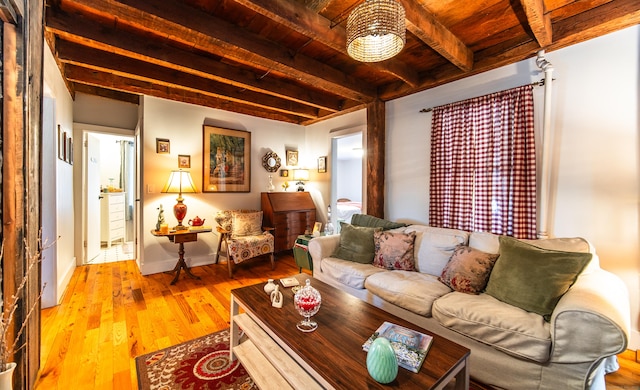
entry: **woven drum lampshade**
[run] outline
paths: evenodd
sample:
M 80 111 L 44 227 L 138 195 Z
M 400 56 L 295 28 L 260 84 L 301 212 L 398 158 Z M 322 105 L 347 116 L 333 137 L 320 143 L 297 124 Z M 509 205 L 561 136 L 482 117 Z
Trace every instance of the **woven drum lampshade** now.
M 406 30 L 405 11 L 402 5 L 394 0 L 367 0 L 355 8 L 349 16 L 347 22 L 347 52 L 354 59 L 364 62 L 378 62 L 391 58 L 401 51 L 406 41 L 405 34 Z

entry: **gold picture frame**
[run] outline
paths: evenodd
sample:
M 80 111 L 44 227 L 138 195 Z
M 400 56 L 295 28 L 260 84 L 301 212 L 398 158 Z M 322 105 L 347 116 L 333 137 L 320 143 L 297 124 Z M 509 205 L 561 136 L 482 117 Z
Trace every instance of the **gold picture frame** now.
M 286 165 L 289 166 L 298 166 L 298 151 L 290 150 L 286 150 Z
M 327 156 L 322 156 L 318 158 L 318 173 L 326 173 L 327 171 Z
M 191 168 L 191 156 L 189 155 L 178 155 L 178 167 L 182 169 L 183 168 Z
M 160 138 L 156 138 L 156 153 L 159 154 L 169 154 L 170 152 L 170 140 L 168 139 Z
M 250 192 L 251 186 L 251 132 L 229 129 L 203 125 L 203 192 Z

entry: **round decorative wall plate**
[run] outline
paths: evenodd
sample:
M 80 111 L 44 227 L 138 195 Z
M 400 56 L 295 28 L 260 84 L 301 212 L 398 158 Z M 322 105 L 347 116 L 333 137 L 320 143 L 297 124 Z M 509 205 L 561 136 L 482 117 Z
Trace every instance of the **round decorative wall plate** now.
M 281 164 L 281 160 L 279 156 L 274 152 L 268 152 L 263 156 L 262 161 L 262 166 L 269 172 L 275 172 L 280 168 Z

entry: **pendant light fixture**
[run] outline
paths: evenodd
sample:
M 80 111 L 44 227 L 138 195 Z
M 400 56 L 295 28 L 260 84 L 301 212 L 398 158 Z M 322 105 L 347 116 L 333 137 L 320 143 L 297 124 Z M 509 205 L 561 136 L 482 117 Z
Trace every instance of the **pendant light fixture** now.
M 352 11 L 347 20 L 347 52 L 354 59 L 364 62 L 378 62 L 391 58 L 401 51 L 406 41 L 405 34 L 406 30 L 405 11 L 402 5 L 395 0 L 367 0 Z

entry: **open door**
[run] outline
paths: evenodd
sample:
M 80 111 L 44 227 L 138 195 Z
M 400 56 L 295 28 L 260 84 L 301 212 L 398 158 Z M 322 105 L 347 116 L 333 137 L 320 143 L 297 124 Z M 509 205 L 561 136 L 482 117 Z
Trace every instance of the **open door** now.
M 85 154 L 85 178 L 86 188 L 84 192 L 86 209 L 83 213 L 85 217 L 84 222 L 86 245 L 84 264 L 87 264 L 99 256 L 101 252 L 100 241 L 100 228 L 101 224 L 100 217 L 100 200 L 102 197 L 100 190 L 100 141 L 97 137 L 85 132 L 86 153 Z

